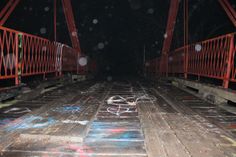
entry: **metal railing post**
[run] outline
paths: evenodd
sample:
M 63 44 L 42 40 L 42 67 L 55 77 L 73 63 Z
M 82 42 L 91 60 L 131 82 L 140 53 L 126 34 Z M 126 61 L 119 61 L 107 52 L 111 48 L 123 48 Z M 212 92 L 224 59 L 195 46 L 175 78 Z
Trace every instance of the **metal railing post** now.
M 227 67 L 223 82 L 223 86 L 224 88 L 228 88 L 229 84 L 230 77 L 232 69 L 232 62 L 234 47 L 234 35 L 230 34 L 229 37 L 230 35 L 230 42 L 228 57 L 226 63 L 227 61 Z

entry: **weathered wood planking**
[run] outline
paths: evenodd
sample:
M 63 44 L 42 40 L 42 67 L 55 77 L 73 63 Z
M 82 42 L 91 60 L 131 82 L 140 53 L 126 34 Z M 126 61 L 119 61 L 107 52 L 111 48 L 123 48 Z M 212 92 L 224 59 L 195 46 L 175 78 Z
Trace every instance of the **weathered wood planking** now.
M 50 140 L 60 141 L 65 141 L 82 142 L 85 135 L 86 135 L 89 122 L 94 116 L 98 108 L 98 104 L 92 104 L 88 105 L 84 103 L 84 104 L 80 105 L 80 104 L 67 105 L 59 106 L 53 106 L 43 113 L 42 117 L 46 117 L 46 115 L 51 117 L 55 119 L 55 123 L 54 124 L 44 128 L 37 129 L 29 129 L 21 133 L 21 137 L 28 138 L 46 138 L 44 139 L 50 138 Z
M 85 141 L 143 141 L 143 136 L 140 131 L 135 130 L 135 131 L 124 130 L 120 129 L 114 129 L 112 130 L 104 130 L 100 131 L 96 130 L 90 130 L 88 133 L 88 137 L 87 135 Z
M 35 135 L 38 130 L 38 132 L 42 131 L 42 129 L 45 124 L 46 131 L 50 123 L 51 126 L 51 121 L 56 122 L 54 121 L 58 121 L 54 118 L 50 117 L 47 113 L 50 107 L 57 105 L 59 106 L 64 103 L 73 99 L 77 94 L 75 93 L 71 93 L 68 91 L 62 91 L 65 92 L 69 92 L 65 94 L 65 97 L 67 98 L 61 97 L 60 99 L 56 99 L 55 101 L 50 102 L 49 106 L 45 106 L 37 110 L 18 119 L 7 125 L 3 128 L 0 131 L 0 135 L 2 135 L 0 138 L 1 141 L 0 148 L 1 149 L 5 148 L 7 145 L 13 142 L 11 139 L 16 139 L 19 135 L 19 134 L 23 132 L 27 134 L 26 129 L 29 132 L 33 130 L 34 130 L 34 134 L 31 135 Z M 55 132 L 58 130 L 55 128 L 51 130 L 53 131 L 51 132 Z M 42 127 L 37 128 L 33 125 L 39 126 L 41 125 Z M 82 132 L 76 129 L 73 131 L 75 132 L 77 131 Z M 50 122 L 47 122 L 47 120 L 49 121 L 50 119 Z M 25 127 L 26 125 L 26 128 L 22 128 Z M 30 127 L 33 126 L 32 128 Z M 23 122 L 23 126 L 22 124 Z
M 5 150 L 5 154 L 11 154 L 8 152 L 30 152 L 33 154 L 37 154 L 37 153 L 41 156 L 48 154 L 49 156 L 55 154 L 59 155 L 61 154 L 75 156 L 79 155 L 90 156 L 88 155 L 95 156 L 100 156 L 104 155 L 107 156 L 111 155 L 116 156 L 122 156 L 122 154 L 126 156 L 130 155 L 131 156 L 136 156 L 137 155 L 142 156 L 146 156 L 145 152 L 143 147 L 139 147 L 144 143 L 136 142 L 104 142 L 98 142 L 94 143 L 89 142 L 81 144 L 82 143 L 66 142 L 59 142 L 57 143 L 40 139 L 30 139 L 26 141 L 17 140 L 14 144 L 10 146 Z
M 97 131 L 104 130 L 111 130 L 115 129 L 132 130 L 140 130 L 140 126 L 141 127 L 139 122 L 124 121 L 114 122 L 115 121 L 111 122 L 97 121 L 95 121 L 91 124 L 90 129 L 93 130 L 99 130 Z
M 92 123 L 89 130 L 88 135 L 85 137 L 84 142 L 87 146 L 96 148 L 103 151 L 103 155 L 106 156 L 112 155 L 117 156 L 147 156 L 146 153 L 144 143 L 144 138 L 141 129 L 137 111 L 136 106 L 124 105 L 120 105 L 124 110 L 124 112 L 115 113 L 115 108 L 119 108 L 119 106 L 113 105 L 107 105 L 105 100 L 103 105 L 99 109 L 98 113 L 96 115 L 95 119 Z M 107 98 L 108 100 L 109 96 L 120 95 L 126 96 L 128 95 L 132 96 L 133 93 L 129 92 L 122 92 L 126 90 L 130 91 L 128 87 L 127 89 L 122 88 L 122 89 L 117 86 L 110 89 L 116 91 L 111 91 Z M 97 152 L 96 155 L 102 155 L 101 153 Z M 110 110 L 107 108 L 113 108 Z
M 169 112 L 164 110 L 160 110 L 160 105 L 158 100 L 158 103 L 140 104 L 138 106 L 139 113 L 143 129 L 144 130 L 146 147 L 147 152 L 150 157 L 154 156 L 175 157 L 179 156 L 194 157 L 208 157 L 233 156 L 234 152 L 230 145 L 227 147 L 226 143 L 222 140 L 221 136 L 225 132 L 202 117 L 198 116 L 194 112 L 190 110 L 185 106 L 177 105 L 178 110 L 180 113 L 176 112 L 172 113 Z M 186 111 L 193 112 L 186 114 Z M 158 109 L 153 109 L 154 106 Z M 163 100 L 159 102 L 163 103 Z
M 191 108 L 192 112 L 191 110 L 190 112 L 198 114 L 206 118 L 212 123 L 216 125 L 221 128 L 227 132 L 229 132 L 232 136 L 236 137 L 236 135 L 234 129 L 230 129 L 236 124 L 236 114 L 230 112 L 220 107 L 202 100 L 185 91 L 179 89 L 175 87 L 171 87 L 171 90 L 168 92 L 164 91 L 162 87 L 158 89 L 163 92 L 165 96 L 166 97 L 167 97 L 176 104 L 179 104 L 175 106 L 177 106 L 181 108 L 187 110 L 185 109 Z M 195 101 L 190 101 L 193 100 Z

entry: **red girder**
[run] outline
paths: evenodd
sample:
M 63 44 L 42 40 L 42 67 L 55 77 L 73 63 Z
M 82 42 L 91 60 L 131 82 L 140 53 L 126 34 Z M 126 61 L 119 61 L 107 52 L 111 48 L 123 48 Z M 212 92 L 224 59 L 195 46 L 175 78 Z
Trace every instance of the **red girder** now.
M 177 15 L 179 6 L 179 0 L 171 0 L 171 2 L 169 10 L 167 25 L 166 30 L 166 34 L 163 36 L 165 37 L 162 50 L 162 54 L 167 54 L 169 52 L 170 48 L 175 26 L 176 20 Z
M 179 6 L 179 0 L 171 0 L 169 11 L 167 24 L 166 28 L 166 32 L 164 36 L 165 39 L 164 39 L 162 51 L 162 58 L 160 64 L 160 68 L 162 71 L 162 73 L 166 73 L 166 77 L 168 74 L 168 53 L 170 50 L 172 40 L 174 31 L 175 24 Z
M 78 34 L 75 23 L 74 18 L 73 11 L 72 7 L 71 2 L 70 0 L 62 0 L 63 7 L 65 15 L 68 28 L 70 36 L 72 43 L 72 47 L 78 51 L 78 53 L 81 53 L 80 43 L 79 41 Z
M 11 14 L 19 2 L 21 0 L 9 0 L 5 7 L 1 10 L 0 15 L 0 26 L 4 25 L 4 24 Z
M 227 14 L 230 19 L 236 28 L 236 12 L 229 2 L 228 0 L 218 0 L 221 5 Z

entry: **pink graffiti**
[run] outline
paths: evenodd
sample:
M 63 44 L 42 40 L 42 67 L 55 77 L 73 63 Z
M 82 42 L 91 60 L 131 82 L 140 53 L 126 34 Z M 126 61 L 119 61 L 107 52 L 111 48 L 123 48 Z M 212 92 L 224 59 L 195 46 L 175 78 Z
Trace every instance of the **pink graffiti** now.
M 119 128 L 115 129 L 111 129 L 110 131 L 113 133 L 121 133 L 125 131 L 125 129 Z
M 57 153 L 61 154 L 70 153 L 76 156 L 81 157 L 88 157 L 92 156 L 92 149 L 91 151 L 90 147 L 86 146 L 81 146 L 74 144 L 68 144 L 70 145 L 55 147 L 57 148 L 52 148 L 48 150 L 47 149 L 48 154 L 46 154 L 42 157 L 49 157 L 51 153 L 53 154 Z
M 80 157 L 89 157 L 87 154 L 93 153 L 92 152 L 88 146 L 83 146 L 73 145 L 69 145 L 67 149 L 74 151 L 75 151 L 75 152 L 80 154 Z

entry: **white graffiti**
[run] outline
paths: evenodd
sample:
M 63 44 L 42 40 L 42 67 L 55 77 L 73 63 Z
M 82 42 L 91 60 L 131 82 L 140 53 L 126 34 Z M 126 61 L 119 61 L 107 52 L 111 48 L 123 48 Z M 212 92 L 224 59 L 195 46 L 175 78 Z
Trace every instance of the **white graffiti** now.
M 124 97 L 117 95 L 118 96 L 113 96 L 108 99 L 107 100 L 107 104 L 112 106 L 107 108 L 107 112 L 112 113 L 110 114 L 114 114 L 118 116 L 119 116 L 124 113 L 133 112 L 130 110 L 131 106 L 136 106 L 138 103 L 143 102 L 141 103 L 148 102 L 152 102 L 156 101 L 156 97 L 152 96 L 150 96 L 147 94 L 140 96 L 132 96 L 124 98 Z
M 28 113 L 32 111 L 28 108 L 26 107 L 19 108 L 17 107 L 13 108 L 12 108 L 8 110 L 4 111 L 4 113 L 8 113 L 17 114 Z
M 84 121 L 70 120 L 66 119 L 68 120 L 63 120 L 62 123 L 69 124 L 77 124 L 86 125 L 90 122 L 89 121 L 85 120 Z
M 108 99 L 107 100 L 107 104 L 112 105 L 129 105 L 134 106 L 138 104 L 136 103 L 143 102 L 152 102 L 156 101 L 156 97 L 147 95 L 146 93 L 145 95 L 139 96 L 132 96 L 124 98 L 124 97 L 117 95 L 118 96 L 113 96 Z

